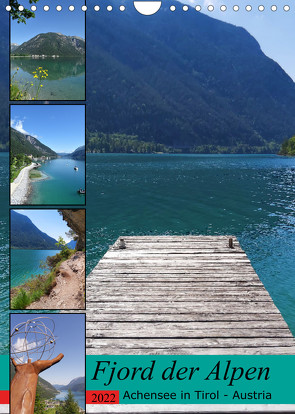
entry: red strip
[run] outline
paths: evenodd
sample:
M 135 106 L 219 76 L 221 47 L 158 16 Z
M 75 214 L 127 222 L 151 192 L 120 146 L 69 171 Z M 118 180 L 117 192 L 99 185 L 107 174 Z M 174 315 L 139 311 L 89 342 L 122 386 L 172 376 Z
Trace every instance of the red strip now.
M 0 391 L 0 404 L 9 404 L 9 391 Z
M 119 392 L 118 390 L 114 391 L 106 390 L 102 390 L 104 391 L 86 391 L 86 404 L 119 404 Z

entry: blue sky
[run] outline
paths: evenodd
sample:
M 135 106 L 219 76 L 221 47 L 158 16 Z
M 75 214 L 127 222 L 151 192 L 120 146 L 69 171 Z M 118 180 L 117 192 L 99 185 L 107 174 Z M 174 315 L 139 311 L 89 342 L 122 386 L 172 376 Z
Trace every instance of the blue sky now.
M 55 324 L 55 328 L 54 335 L 57 339 L 55 349 L 51 359 L 55 357 L 60 353 L 64 353 L 64 358 L 58 363 L 42 373 L 41 372 L 41 377 L 53 384 L 58 384 L 67 385 L 72 379 L 85 375 L 85 335 L 84 314 L 33 314 L 11 314 L 11 329 L 19 323 L 41 316 L 47 316 L 53 319 Z M 44 322 L 49 327 L 50 324 L 44 320 Z
M 38 210 L 30 209 L 21 210 L 17 209 L 16 212 L 24 215 L 30 218 L 31 221 L 43 232 L 57 240 L 59 236 L 62 236 L 65 241 L 68 242 L 72 240 L 65 233 L 69 231 L 70 229 L 57 210 L 46 209 L 42 209 Z
M 39 0 L 36 4 L 37 9 L 35 13 L 36 17 L 28 19 L 26 24 L 20 23 L 19 25 L 16 20 L 12 20 L 11 25 L 11 42 L 19 44 L 29 40 L 38 34 L 42 33 L 53 32 L 61 33 L 65 35 L 76 36 L 85 38 L 85 12 L 81 11 L 81 6 L 85 4 L 85 1 L 81 0 Z M 31 8 L 27 0 L 24 0 L 19 3 L 27 8 Z M 63 11 L 57 12 L 55 9 L 57 5 L 61 5 L 63 7 Z M 50 10 L 46 12 L 42 9 L 44 5 L 50 5 Z M 68 9 L 69 5 L 75 5 L 75 9 L 72 13 Z
M 234 2 L 225 0 L 193 0 L 183 1 L 182 3 L 194 6 L 197 4 L 202 6 L 202 12 L 213 18 L 227 22 L 235 25 L 244 27 L 259 43 L 263 52 L 269 57 L 276 61 L 289 75 L 295 81 L 295 60 L 294 45 L 295 41 L 294 18 L 294 6 L 289 2 L 250 2 L 238 1 Z M 282 7 L 286 4 L 289 4 L 291 8 L 290 12 L 285 12 Z M 252 11 L 248 12 L 244 9 L 247 4 L 252 5 Z M 270 8 L 274 3 L 279 9 L 275 12 L 271 11 Z M 220 5 L 226 5 L 228 9 L 224 12 L 220 11 Z M 232 7 L 237 4 L 241 9 L 237 12 L 233 11 Z M 215 8 L 212 13 L 207 10 L 208 5 L 213 5 Z M 262 12 L 258 11 L 258 7 L 261 3 L 266 9 Z
M 11 126 L 21 132 L 34 136 L 44 144 L 49 147 L 57 153 L 64 152 L 70 153 L 80 146 L 85 145 L 85 111 L 83 105 L 11 105 Z

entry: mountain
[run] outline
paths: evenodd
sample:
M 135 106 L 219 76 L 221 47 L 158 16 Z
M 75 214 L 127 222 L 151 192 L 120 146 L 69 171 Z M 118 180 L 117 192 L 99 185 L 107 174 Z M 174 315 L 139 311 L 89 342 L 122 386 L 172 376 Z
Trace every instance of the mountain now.
M 76 392 L 84 392 L 85 390 L 85 377 L 78 377 L 74 379 L 67 385 L 54 385 L 55 388 L 61 391 L 65 391 L 70 389 L 71 391 Z
M 67 57 L 80 57 L 85 56 L 85 40 L 81 38 L 74 36 L 66 36 L 60 33 L 54 33 L 50 32 L 48 33 L 42 33 L 37 35 L 28 41 L 22 44 L 11 51 L 11 55 L 17 56 L 26 55 L 41 55 Z
M 258 43 L 245 29 L 220 21 L 196 11 L 190 7 L 186 13 L 178 12 L 172 13 L 164 3 L 155 15 L 149 17 L 140 15 L 133 7 L 127 8 L 123 13 L 117 10 L 117 2 L 111 0 L 109 4 L 114 6 L 112 13 L 101 7 L 99 19 L 93 8 L 95 0 L 89 0 L 87 18 L 87 129 L 90 134 L 116 134 L 136 137 L 139 142 L 158 143 L 185 151 L 211 151 L 221 146 L 230 151 L 244 152 L 277 151 L 276 146 L 295 134 L 295 88 L 292 80 L 277 63 L 263 53 Z M 7 70 L 8 31 L 9 13 L 2 13 L 0 23 L 0 56 L 3 63 L 0 67 L 0 93 L 3 98 L 0 102 L 1 149 L 7 148 L 8 107 L 5 103 L 8 95 Z M 176 8 L 179 12 L 183 4 L 175 2 Z
M 69 153 L 57 153 L 58 156 L 62 157 L 66 157 L 70 155 Z
M 183 150 L 204 150 L 208 146 L 221 146 L 238 151 L 270 150 L 273 145 L 273 152 L 284 139 L 293 135 L 295 130 L 295 86 L 292 80 L 277 63 L 263 53 L 258 43 L 245 29 L 220 21 L 198 12 L 191 8 L 185 13 L 171 13 L 168 5 L 163 5 L 157 13 L 150 17 L 142 16 L 133 8 L 126 9 L 123 14 L 114 8 L 111 14 L 101 8 L 102 18 L 98 19 L 92 7 L 95 2 L 90 0 L 87 15 L 87 71 L 88 75 L 87 90 L 88 103 L 87 114 L 87 130 L 92 133 L 136 135 L 140 141 L 154 142 Z M 176 8 L 181 10 L 182 4 L 175 2 Z
M 11 43 L 10 45 L 10 49 L 12 53 L 19 45 L 15 43 Z
M 73 240 L 69 242 L 69 244 L 68 242 L 66 246 L 71 249 L 75 249 L 77 241 Z
M 28 217 L 22 214 L 18 213 L 14 210 L 11 210 L 11 248 L 28 249 L 55 250 L 59 250 L 58 249 L 55 244 L 57 241 L 53 238 L 48 235 L 37 228 Z
M 33 155 L 34 157 L 47 156 L 53 157 L 57 157 L 57 154 L 51 149 L 43 144 L 36 138 L 30 135 L 26 135 L 18 131 L 11 127 L 10 144 L 10 150 L 12 156 L 19 154 Z
M 69 157 L 74 159 L 77 160 L 85 160 L 85 146 L 81 146 L 77 148 L 74 152 L 69 155 Z
M 58 394 L 58 390 L 51 384 L 50 383 L 39 376 L 38 381 L 38 390 L 41 398 L 44 399 L 48 399 L 53 398 Z

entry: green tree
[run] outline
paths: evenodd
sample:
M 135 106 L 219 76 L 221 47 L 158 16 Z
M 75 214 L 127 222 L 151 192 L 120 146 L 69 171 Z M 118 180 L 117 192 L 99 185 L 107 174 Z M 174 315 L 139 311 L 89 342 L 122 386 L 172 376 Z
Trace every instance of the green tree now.
M 56 414 L 79 414 L 80 412 L 79 406 L 77 402 L 76 402 L 72 393 L 71 390 L 68 390 L 68 394 L 66 399 L 64 403 L 57 409 Z
M 45 401 L 41 399 L 39 388 L 39 386 L 37 386 L 36 396 L 35 401 L 34 414 L 42 414 L 46 413 L 46 408 Z
M 60 255 L 65 258 L 68 258 L 70 253 L 70 250 L 67 245 L 63 238 L 60 236 L 58 239 L 57 243 L 54 244 L 61 250 L 61 251 Z
M 28 9 L 24 8 L 23 12 L 19 10 L 19 5 L 23 5 L 17 1 L 19 0 L 10 0 L 10 5 L 11 9 L 10 13 L 13 20 L 17 20 L 18 23 L 25 23 L 26 25 L 26 20 L 30 18 L 35 18 L 35 13 L 32 11 Z M 29 4 L 34 4 L 38 2 L 40 0 L 29 0 Z

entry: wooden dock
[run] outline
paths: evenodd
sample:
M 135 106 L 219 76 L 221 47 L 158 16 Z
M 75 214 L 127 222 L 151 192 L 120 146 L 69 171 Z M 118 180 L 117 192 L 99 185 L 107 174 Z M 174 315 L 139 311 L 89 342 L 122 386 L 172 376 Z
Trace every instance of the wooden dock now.
M 209 354 L 242 354 L 246 355 L 267 354 L 295 354 L 295 340 L 288 327 L 254 270 L 248 258 L 235 237 L 227 236 L 137 236 L 124 238 L 124 242 L 117 241 L 108 251 L 87 279 L 87 313 L 86 352 L 93 355 L 188 354 L 194 355 Z M 232 248 L 228 245 L 231 237 L 233 242 Z

